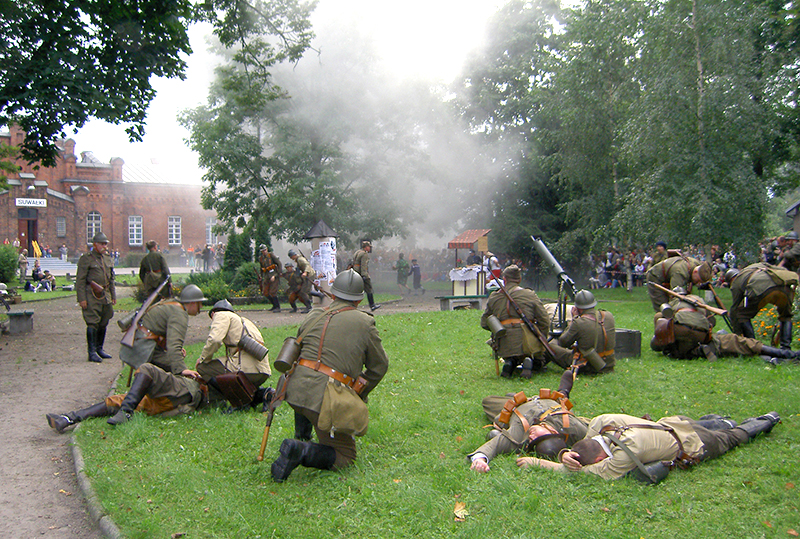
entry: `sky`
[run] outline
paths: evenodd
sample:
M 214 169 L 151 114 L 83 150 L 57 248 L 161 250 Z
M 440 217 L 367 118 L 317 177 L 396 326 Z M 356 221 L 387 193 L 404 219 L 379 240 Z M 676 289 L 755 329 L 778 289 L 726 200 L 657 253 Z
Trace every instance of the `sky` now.
M 383 0 L 320 0 L 311 22 L 334 19 L 355 20 L 362 32 L 372 37 L 385 64 L 398 78 L 420 78 L 445 83 L 452 81 L 469 53 L 480 45 L 485 35 L 485 23 L 504 1 L 500 0 L 405 0 L 398 2 Z M 90 121 L 75 134 L 67 134 L 76 141 L 76 155 L 89 150 L 102 162 L 107 163 L 114 157 L 121 157 L 126 163 L 153 164 L 172 181 L 184 183 L 199 183 L 202 175 L 195 154 L 183 143 L 189 134 L 176 120 L 181 110 L 198 106 L 205 102 L 208 87 L 213 78 L 214 56 L 207 53 L 206 37 L 210 32 L 209 25 L 197 25 L 190 29 L 191 44 L 194 52 L 187 60 L 187 79 L 154 79 L 157 95 L 149 109 L 145 136 L 142 142 L 128 143 L 124 125 L 116 126 L 97 120 Z

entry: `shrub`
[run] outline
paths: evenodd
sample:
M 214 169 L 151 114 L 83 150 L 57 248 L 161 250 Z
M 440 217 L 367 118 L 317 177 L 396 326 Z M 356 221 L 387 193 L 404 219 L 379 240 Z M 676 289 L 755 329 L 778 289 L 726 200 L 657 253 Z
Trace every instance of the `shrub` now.
M 210 280 L 204 285 L 200 287 L 204 295 L 211 304 L 223 299 L 227 299 L 233 295 L 231 289 L 226 282 L 222 279 L 220 275 L 217 275 L 216 277 Z
M 18 268 L 18 254 L 16 248 L 9 244 L 3 244 L 0 248 L 0 282 L 8 283 L 15 279 Z
M 249 288 L 254 287 L 258 290 L 258 274 L 260 270 L 260 263 L 248 262 L 240 265 L 237 269 L 234 278 L 230 281 L 230 286 L 233 290 L 238 291 Z

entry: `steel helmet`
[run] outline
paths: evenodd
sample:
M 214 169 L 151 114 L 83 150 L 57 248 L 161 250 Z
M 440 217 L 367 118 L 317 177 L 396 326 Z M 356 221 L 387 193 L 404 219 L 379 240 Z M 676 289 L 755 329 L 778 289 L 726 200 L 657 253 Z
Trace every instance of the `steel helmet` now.
M 107 236 L 102 232 L 97 232 L 92 239 L 92 243 L 109 243 L 109 240 Z
M 738 276 L 740 270 L 733 268 L 728 270 L 725 274 L 724 279 L 727 283 L 732 283 L 734 279 Z
M 353 270 L 349 269 L 342 272 L 335 278 L 331 287 L 331 291 L 333 295 L 344 300 L 355 301 L 363 300 L 364 292 L 363 280 L 361 276 Z
M 197 285 L 189 284 L 183 288 L 183 289 L 178 300 L 181 304 L 197 302 L 201 302 L 206 300 L 201 289 Z
M 567 446 L 564 435 L 560 434 L 551 433 L 542 435 L 529 442 L 527 448 L 528 452 L 534 452 L 541 457 L 555 459 L 563 449 L 567 449 Z
M 288 256 L 291 258 L 295 256 L 297 256 L 297 252 L 295 250 L 291 249 L 288 252 Z
M 785 239 L 790 240 L 796 240 L 800 239 L 800 236 L 798 236 L 797 232 L 793 231 L 790 231 L 787 235 L 786 233 Z
M 222 299 L 215 303 L 212 308 L 209 312 L 209 317 L 212 317 L 213 313 L 220 311 L 229 311 L 233 312 L 234 311 L 233 307 L 230 302 L 226 299 Z
M 577 309 L 584 310 L 589 309 L 594 307 L 597 305 L 597 301 L 593 294 L 586 290 L 582 290 L 577 292 L 575 296 L 575 305 Z

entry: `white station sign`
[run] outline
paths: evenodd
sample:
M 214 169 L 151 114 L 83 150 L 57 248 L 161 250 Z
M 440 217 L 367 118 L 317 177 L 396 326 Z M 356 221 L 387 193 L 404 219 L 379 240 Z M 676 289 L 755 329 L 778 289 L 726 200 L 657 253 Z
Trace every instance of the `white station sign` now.
M 47 207 L 47 199 L 25 198 L 16 198 L 16 207 Z

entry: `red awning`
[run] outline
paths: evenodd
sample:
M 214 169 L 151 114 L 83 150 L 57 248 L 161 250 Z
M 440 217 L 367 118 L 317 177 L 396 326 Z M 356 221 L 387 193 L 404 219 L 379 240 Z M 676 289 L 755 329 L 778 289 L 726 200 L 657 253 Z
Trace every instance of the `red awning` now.
M 476 229 L 474 230 L 468 230 L 462 233 L 448 243 L 448 249 L 471 249 L 480 238 L 487 235 L 492 229 Z

